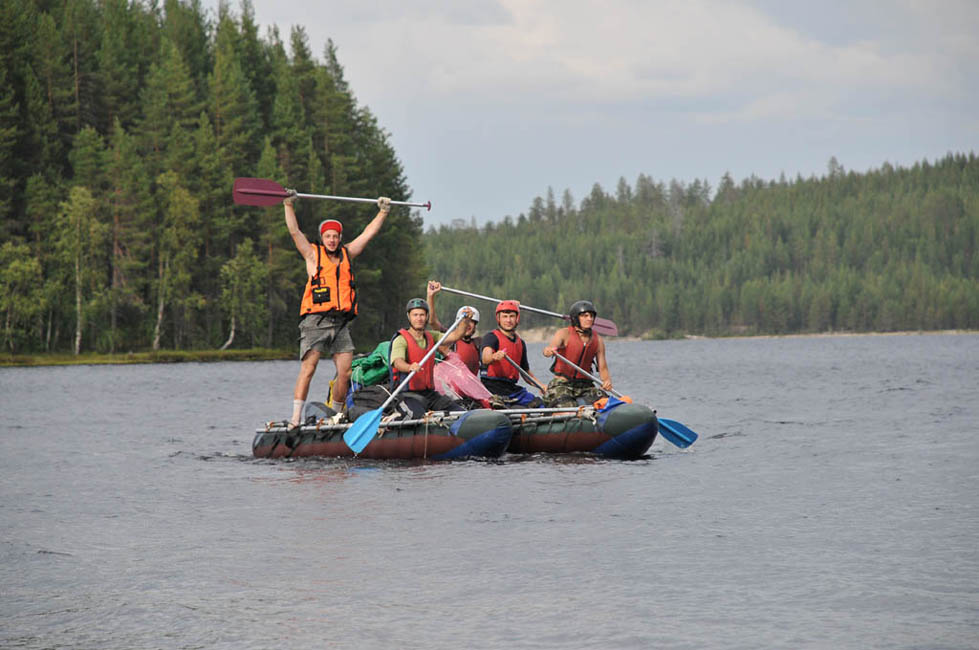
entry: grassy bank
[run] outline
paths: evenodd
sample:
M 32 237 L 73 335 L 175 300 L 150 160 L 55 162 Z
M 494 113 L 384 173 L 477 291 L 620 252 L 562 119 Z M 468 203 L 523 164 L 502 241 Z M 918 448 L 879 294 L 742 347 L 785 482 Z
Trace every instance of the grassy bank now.
M 167 350 L 110 354 L 84 353 L 79 355 L 65 354 L 30 354 L 24 355 L 0 354 L 0 366 L 96 365 L 109 364 L 129 364 L 195 362 L 273 360 L 284 359 L 295 359 L 296 354 L 294 350 L 281 350 L 257 348 L 252 349 L 218 350 Z

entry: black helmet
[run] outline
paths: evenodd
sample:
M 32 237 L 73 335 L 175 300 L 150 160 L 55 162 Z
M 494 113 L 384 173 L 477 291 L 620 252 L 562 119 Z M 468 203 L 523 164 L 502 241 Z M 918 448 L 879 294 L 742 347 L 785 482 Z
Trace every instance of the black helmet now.
M 593 314 L 593 316 L 597 316 L 597 311 L 592 302 L 585 300 L 579 300 L 572 305 L 569 311 L 570 321 L 575 327 L 580 328 L 580 315 L 583 313 L 589 312 Z
M 405 308 L 407 313 L 414 309 L 423 309 L 426 313 L 430 313 L 430 309 L 428 304 L 426 300 L 419 298 L 413 298 L 408 301 Z

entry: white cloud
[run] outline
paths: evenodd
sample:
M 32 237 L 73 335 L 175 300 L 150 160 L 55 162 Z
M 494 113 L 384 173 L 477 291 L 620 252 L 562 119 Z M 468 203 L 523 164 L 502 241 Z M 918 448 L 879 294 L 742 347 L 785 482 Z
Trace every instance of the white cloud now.
M 849 168 L 883 163 L 904 164 L 954 151 L 977 150 L 979 136 L 974 107 L 979 100 L 979 79 L 973 70 L 979 57 L 979 3 L 975 0 L 829 0 L 814 4 L 761 0 L 666 2 L 651 0 L 475 0 L 471 2 L 354 0 L 301 3 L 296 0 L 253 0 L 258 22 L 278 25 L 285 36 L 292 24 L 304 24 L 314 54 L 332 37 L 354 92 L 390 133 L 411 185 L 438 205 L 440 215 L 489 218 L 518 213 L 549 185 L 583 195 L 592 184 L 645 173 L 662 178 L 718 178 L 726 169 L 735 175 L 822 172 L 832 154 Z
M 872 87 L 908 92 L 948 88 L 950 69 L 926 47 L 891 53 L 881 48 L 870 33 L 862 40 L 842 45 L 827 44 L 777 23 L 756 8 L 727 2 L 649 3 L 618 0 L 610 2 L 502 0 L 499 6 L 480 2 L 481 14 L 492 16 L 493 20 L 472 20 L 428 3 L 423 11 L 398 9 L 389 15 L 379 8 L 357 39 L 340 39 L 342 61 L 350 61 L 363 94 L 385 101 L 399 101 L 408 93 L 420 93 L 431 101 L 507 105 L 552 106 L 670 101 L 679 98 L 709 98 L 726 95 L 725 105 L 738 100 L 742 118 L 774 116 L 781 108 L 785 117 L 812 103 L 813 93 L 823 93 L 820 107 L 841 106 L 856 91 L 863 92 Z

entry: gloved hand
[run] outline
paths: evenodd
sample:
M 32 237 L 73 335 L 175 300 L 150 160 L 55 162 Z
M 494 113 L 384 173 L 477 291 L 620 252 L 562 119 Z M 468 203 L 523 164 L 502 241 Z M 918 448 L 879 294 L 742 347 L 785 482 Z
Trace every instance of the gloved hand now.
M 294 189 L 286 189 L 287 197 L 283 201 L 284 205 L 288 205 L 292 206 L 297 199 L 297 191 Z
M 376 200 L 380 211 L 386 213 L 390 211 L 391 205 L 391 199 L 387 197 L 380 197 Z

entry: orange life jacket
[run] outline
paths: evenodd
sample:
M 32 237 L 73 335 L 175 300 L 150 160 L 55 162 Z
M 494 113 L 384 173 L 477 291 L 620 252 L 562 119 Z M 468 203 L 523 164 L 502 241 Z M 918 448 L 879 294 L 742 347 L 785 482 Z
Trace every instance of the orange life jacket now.
M 581 338 L 573 326 L 568 326 L 569 333 L 564 347 L 558 349 L 559 353 L 581 368 L 590 371 L 598 350 L 599 335 L 593 331 L 587 345 L 583 345 Z M 589 379 L 560 359 L 556 359 L 550 370 L 555 374 L 569 379 Z
M 490 333 L 495 335 L 499 342 L 498 350 L 504 350 L 513 361 L 520 365 L 523 358 L 524 347 L 522 339 L 516 334 L 513 341 L 497 328 Z M 482 375 L 491 378 L 506 379 L 516 382 L 520 379 L 519 371 L 505 359 L 490 363 Z
M 332 313 L 345 316 L 351 321 L 357 314 L 356 284 L 350 258 L 345 246 L 340 248 L 341 258 L 338 264 L 334 264 L 322 244 L 312 244 L 316 247 L 317 257 L 317 274 L 308 278 L 301 303 L 301 316 L 313 313 Z
M 461 339 L 457 340 L 454 345 L 456 351 L 459 355 L 461 359 L 472 373 L 478 375 L 480 366 L 480 356 L 479 339 L 475 338 L 467 342 Z
M 433 335 L 428 330 L 424 333 L 426 344 L 425 348 L 420 347 L 412 334 L 406 329 L 400 329 L 399 333 L 405 340 L 407 344 L 406 357 L 407 363 L 419 363 L 435 344 Z M 413 391 L 429 390 L 434 389 L 434 378 L 435 354 L 416 373 L 410 381 L 407 388 Z M 391 368 L 394 387 L 398 386 L 407 374 L 396 370 L 392 361 Z

